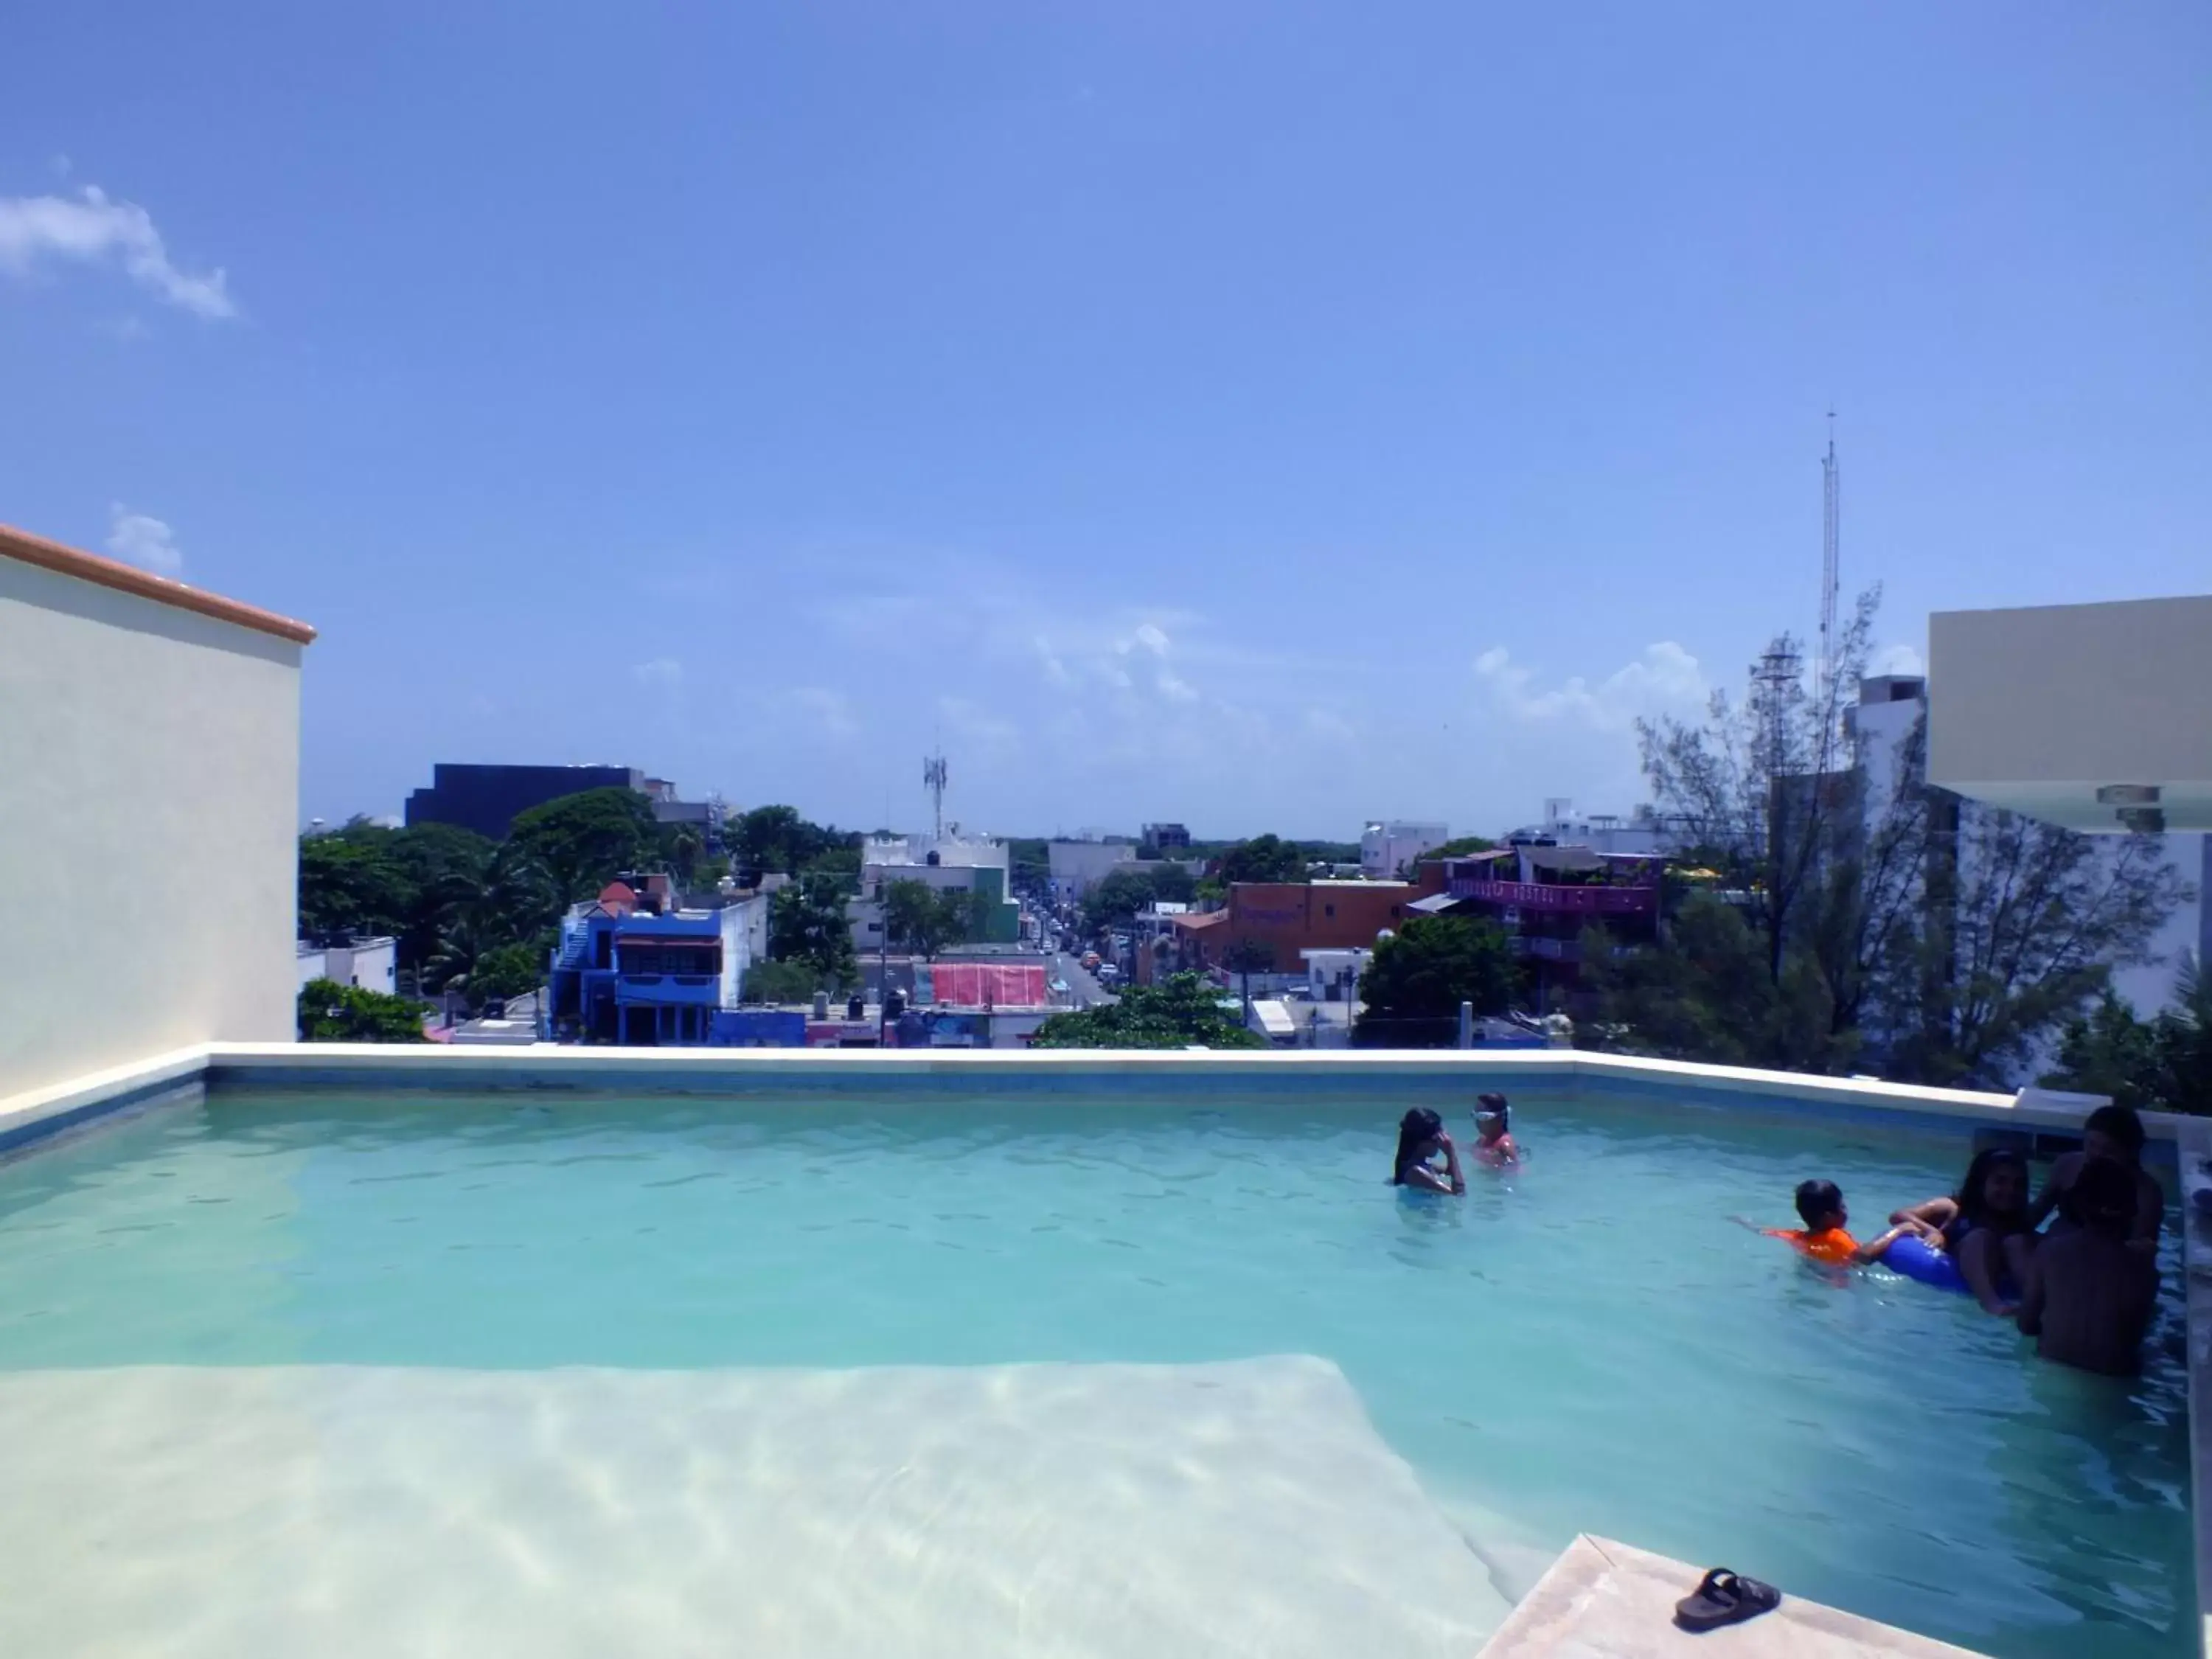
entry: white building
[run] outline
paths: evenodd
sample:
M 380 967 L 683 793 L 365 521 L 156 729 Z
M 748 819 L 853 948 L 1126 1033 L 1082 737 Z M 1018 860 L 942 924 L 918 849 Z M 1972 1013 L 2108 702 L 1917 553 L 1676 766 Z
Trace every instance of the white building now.
M 295 1036 L 300 664 L 314 629 L 287 618 L 15 530 L 0 529 L 0 871 L 68 902 L 18 904 L 0 968 L 0 1093 L 33 1091 L 210 1041 L 289 1041 Z
M 1013 943 L 1020 938 L 1020 904 L 1011 894 L 1009 849 L 1005 843 L 978 836 L 915 835 L 868 839 L 862 848 L 860 894 L 847 907 L 856 950 L 878 951 L 884 945 L 882 892 L 890 883 L 915 881 L 939 892 L 957 890 L 981 894 L 982 922 L 975 937 L 988 942 Z
M 1570 799 L 1557 798 L 1547 800 L 1544 822 L 1509 831 L 1507 842 L 1552 842 L 1560 845 L 1583 847 L 1595 853 L 1628 856 L 1650 856 L 1671 852 L 1680 839 L 1650 805 L 1639 805 L 1628 817 L 1602 813 L 1577 815 Z
M 1048 870 L 1054 897 L 1066 902 L 1083 898 L 1095 884 L 1119 866 L 1136 860 L 1139 848 L 1126 842 L 1079 841 L 1054 841 L 1048 845 Z
M 302 943 L 297 946 L 296 975 L 299 989 L 319 977 L 386 994 L 397 994 L 396 940 L 388 937 L 355 940 L 345 945 L 326 947 Z
M 1374 955 L 1367 947 L 1304 949 L 1298 953 L 1306 964 L 1310 995 L 1314 1002 L 1357 1004 L 1359 982 Z
M 1364 827 L 1361 841 L 1361 872 L 1371 879 L 1395 879 L 1407 872 L 1413 862 L 1425 854 L 1450 840 L 1448 824 L 1442 822 L 1392 820 L 1368 822 Z
M 2143 1016 L 2169 1002 L 2178 960 L 2185 951 L 2212 962 L 2212 909 L 2203 896 L 2212 882 L 2212 596 L 1942 613 L 1930 617 L 1928 773 L 1930 782 L 1972 799 L 2087 833 L 2162 832 L 2169 857 L 2199 896 L 2176 913 L 2153 946 L 2162 960 L 2115 975 L 2115 989 Z

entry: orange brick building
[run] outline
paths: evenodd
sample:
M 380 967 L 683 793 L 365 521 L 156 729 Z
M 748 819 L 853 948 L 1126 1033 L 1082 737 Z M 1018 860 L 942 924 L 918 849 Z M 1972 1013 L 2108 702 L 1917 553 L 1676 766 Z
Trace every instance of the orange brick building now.
M 1224 966 L 1227 951 L 1237 943 L 1250 939 L 1265 945 L 1272 951 L 1273 972 L 1301 972 L 1301 950 L 1372 947 L 1380 931 L 1399 929 L 1415 914 L 1407 908 L 1414 900 L 1443 890 L 1441 865 L 1420 866 L 1418 878 L 1411 882 L 1320 881 L 1309 884 L 1235 884 L 1230 889 L 1224 921 L 1194 935 L 1207 966 Z

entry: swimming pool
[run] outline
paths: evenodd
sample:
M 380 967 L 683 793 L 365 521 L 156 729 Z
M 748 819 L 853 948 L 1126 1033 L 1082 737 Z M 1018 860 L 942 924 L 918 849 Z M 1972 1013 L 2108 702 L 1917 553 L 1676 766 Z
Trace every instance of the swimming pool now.
M 1093 1653 L 1188 1648 L 1232 1589 L 1237 1617 L 1197 1646 L 1286 1652 L 1364 1631 L 1361 1650 L 1463 1652 L 1578 1529 L 1756 1573 L 1796 1592 L 1999 1656 L 2193 1653 L 2186 1407 L 2178 1315 L 2168 1313 L 2142 1380 L 2117 1384 L 2044 1366 L 1966 1302 L 1874 1273 L 1838 1282 L 1726 1219 L 1738 1211 L 1782 1225 L 1796 1180 L 1837 1179 L 1862 1223 L 1948 1186 L 1966 1160 L 1966 1134 L 1593 1094 L 1519 1097 L 1515 1127 L 1532 1163 L 1455 1202 L 1384 1186 L 1396 1113 L 1460 1097 L 1436 1079 L 1289 1089 L 1162 1077 L 1094 1092 L 1001 1082 L 756 1089 L 726 1097 L 223 1091 L 0 1169 L 0 1560 L 28 1565 L 0 1613 L 9 1652 L 67 1651 L 90 1620 L 122 1645 L 174 1613 L 164 1587 L 199 1586 L 181 1651 L 209 1652 L 364 1611 L 450 1632 L 541 1613 L 554 1651 L 578 1614 L 564 1590 L 679 1652 L 712 1594 L 750 1598 L 714 1612 L 794 1650 L 850 1648 L 881 1620 L 917 1652 L 993 1644 Z M 281 1550 L 304 1528 L 321 1547 L 294 1573 Z

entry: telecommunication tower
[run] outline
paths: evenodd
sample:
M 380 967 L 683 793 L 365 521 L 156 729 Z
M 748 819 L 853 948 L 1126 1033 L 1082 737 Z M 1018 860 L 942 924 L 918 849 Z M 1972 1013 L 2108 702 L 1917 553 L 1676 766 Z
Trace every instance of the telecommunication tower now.
M 1837 666 L 1836 661 L 1839 567 L 1840 475 L 1834 438 L 1834 410 L 1828 411 L 1829 430 L 1827 449 L 1822 463 L 1824 481 L 1823 554 L 1817 685 L 1815 690 L 1824 709 L 1831 705 L 1835 692 L 1831 683 Z
M 940 753 L 926 758 L 923 776 L 925 787 L 933 795 L 935 838 L 941 840 L 944 835 L 943 799 L 947 783 L 947 763 Z

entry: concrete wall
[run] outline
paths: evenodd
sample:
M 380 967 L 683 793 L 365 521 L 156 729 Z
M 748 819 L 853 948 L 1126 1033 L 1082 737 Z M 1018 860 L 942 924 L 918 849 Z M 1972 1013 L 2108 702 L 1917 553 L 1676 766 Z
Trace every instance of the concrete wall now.
M 0 954 L 0 1092 L 37 1088 L 208 1041 L 288 1041 L 293 1034 L 301 642 L 49 565 L 125 568 L 0 532 L 0 865 L 12 888 L 8 949 Z M 181 588 L 198 605 L 223 604 Z
M 1930 617 L 1929 776 L 1931 782 L 1980 800 L 2078 830 L 2117 832 L 2123 828 L 2112 806 L 2096 801 L 2100 787 L 2155 785 L 2171 831 L 2212 830 L 2212 596 L 2094 605 L 1940 613 Z
M 1138 848 L 1124 843 L 1055 841 L 1048 845 L 1048 872 L 1056 893 L 1064 897 L 1081 897 L 1104 876 L 1135 859 Z

